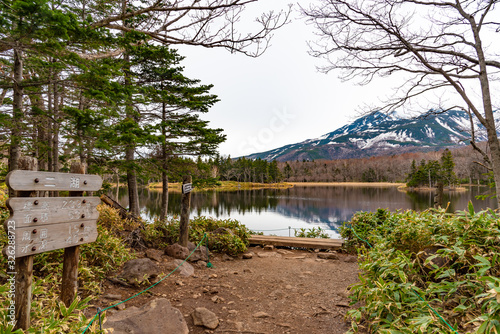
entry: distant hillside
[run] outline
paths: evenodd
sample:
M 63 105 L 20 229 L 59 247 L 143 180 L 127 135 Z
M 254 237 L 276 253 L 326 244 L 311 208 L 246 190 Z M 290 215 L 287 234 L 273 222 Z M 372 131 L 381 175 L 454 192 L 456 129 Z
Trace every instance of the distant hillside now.
M 469 118 L 466 112 L 453 110 L 442 114 L 412 119 L 406 119 L 398 117 L 393 114 L 389 115 L 379 112 L 375 112 L 357 119 L 353 122 L 320 137 L 293 144 L 288 145 L 265 152 L 252 154 L 245 157 L 252 159 L 257 159 L 285 161 L 323 159 L 347 159 L 386 155 L 400 154 L 408 152 L 437 151 L 441 149 L 462 146 L 468 144 L 470 124 Z M 476 141 L 482 141 L 486 140 L 485 134 L 478 130 Z

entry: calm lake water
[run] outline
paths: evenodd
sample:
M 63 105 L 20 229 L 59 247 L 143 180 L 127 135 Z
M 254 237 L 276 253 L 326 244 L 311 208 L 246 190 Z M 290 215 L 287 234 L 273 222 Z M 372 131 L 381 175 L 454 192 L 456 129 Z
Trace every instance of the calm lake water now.
M 209 216 L 219 218 L 233 218 L 239 220 L 249 228 L 256 231 L 262 231 L 266 234 L 293 236 L 293 229 L 319 227 L 327 230 L 332 237 L 338 237 L 336 230 L 343 222 L 349 221 L 355 212 L 362 211 L 373 211 L 379 208 L 386 208 L 393 211 L 411 209 L 421 211 L 432 206 L 434 193 L 430 192 L 403 192 L 394 187 L 311 186 L 305 187 L 296 186 L 288 189 L 271 189 L 223 191 L 193 192 L 191 200 L 191 217 L 198 216 Z M 496 199 L 480 200 L 475 199 L 476 195 L 488 193 L 488 187 L 471 187 L 465 192 L 446 192 L 444 196 L 444 203 L 450 202 L 450 211 L 465 210 L 468 202 L 472 201 L 477 211 L 487 208 L 497 208 Z M 142 215 L 146 220 L 151 220 L 160 214 L 161 192 L 156 190 L 140 189 L 139 193 Z M 181 194 L 170 192 L 169 197 L 169 215 L 180 214 Z M 122 206 L 128 207 L 127 188 L 120 188 L 118 200 Z

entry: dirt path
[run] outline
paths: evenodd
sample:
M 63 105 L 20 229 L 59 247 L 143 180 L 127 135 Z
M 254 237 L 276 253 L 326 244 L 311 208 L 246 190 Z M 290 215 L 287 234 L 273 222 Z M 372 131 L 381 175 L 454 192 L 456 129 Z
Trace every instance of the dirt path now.
M 355 257 L 337 253 L 338 259 L 330 260 L 320 259 L 316 252 L 280 249 L 266 252 L 261 247 L 253 247 L 248 250 L 254 254 L 252 259 L 237 258 L 233 260 L 220 256 L 215 257 L 211 261 L 215 268 L 210 268 L 195 264 L 195 275 L 190 277 L 182 277 L 176 272 L 147 293 L 125 303 L 126 307 L 143 305 L 153 298 L 163 297 L 169 299 L 174 307 L 178 308 L 185 317 L 191 333 L 283 333 L 320 334 L 344 333 L 350 327 L 343 318 L 349 308 L 346 287 L 357 281 L 358 269 Z M 219 327 L 212 331 L 194 325 L 190 315 L 196 307 L 204 307 L 215 313 L 220 321 Z M 142 289 L 128 288 L 106 282 L 104 294 L 120 294 L 124 300 Z M 160 264 L 164 273 L 168 273 L 173 259 L 164 255 Z M 102 298 L 95 304 L 105 307 L 114 303 Z

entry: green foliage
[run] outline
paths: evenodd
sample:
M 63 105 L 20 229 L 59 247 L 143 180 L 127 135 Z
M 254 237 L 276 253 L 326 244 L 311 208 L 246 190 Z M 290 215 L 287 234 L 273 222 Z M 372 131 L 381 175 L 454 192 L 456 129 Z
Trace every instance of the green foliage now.
M 194 243 L 201 241 L 206 232 L 208 236 L 208 247 L 210 251 L 235 255 L 245 252 L 249 243 L 248 239 L 251 233 L 245 226 L 238 221 L 233 219 L 216 219 L 209 217 L 197 217 L 190 220 L 189 227 L 189 240 Z M 155 220 L 152 224 L 148 224 L 143 233 L 146 241 L 157 247 L 161 247 L 178 242 L 179 236 L 179 219 L 175 217 L 167 221 Z
M 309 229 L 301 228 L 299 229 L 294 231 L 294 236 L 296 237 L 311 238 L 323 238 L 327 239 L 330 238 L 328 234 L 320 227 L 314 227 Z
M 407 178 L 407 187 L 417 187 L 426 186 L 433 187 L 439 182 L 450 186 L 456 183 L 457 179 L 454 170 L 455 164 L 453 160 L 453 156 L 450 150 L 445 149 L 441 156 L 441 162 L 434 160 L 425 161 L 423 159 L 417 169 L 414 159 L 412 162 L 410 173 Z
M 357 332 L 364 326 L 372 332 L 389 333 L 455 333 L 428 306 L 432 307 L 454 328 L 460 333 L 497 333 L 500 328 L 500 249 L 500 225 L 498 215 L 492 210 L 475 213 L 471 203 L 468 210 L 454 214 L 447 214 L 442 210 L 430 210 L 419 213 L 412 211 L 390 213 L 382 209 L 375 213 L 358 213 L 339 230 L 349 248 L 359 250 L 360 267 L 363 272 L 359 282 L 350 287 L 352 303 L 362 302 L 362 307 L 349 311 L 348 316 L 352 321 L 352 332 Z M 432 247 L 438 250 L 432 253 L 422 251 Z M 374 248 L 371 248 L 358 238 L 366 239 Z

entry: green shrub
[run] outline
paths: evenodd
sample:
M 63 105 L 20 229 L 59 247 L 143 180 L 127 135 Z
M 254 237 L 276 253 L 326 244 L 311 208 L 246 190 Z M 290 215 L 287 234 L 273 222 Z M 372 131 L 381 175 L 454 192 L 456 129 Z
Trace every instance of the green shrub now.
M 238 221 L 233 219 L 217 219 L 209 217 L 195 217 L 189 221 L 189 240 L 194 243 L 199 243 L 207 232 L 208 244 L 210 251 L 230 254 L 235 255 L 245 252 L 249 243 L 250 230 Z M 178 243 L 179 235 L 179 219 L 175 217 L 163 222 L 157 219 L 151 224 L 147 225 L 143 233 L 145 240 L 155 247 L 162 248 L 169 244 Z M 211 233 L 217 230 L 221 233 Z
M 317 227 L 317 228 L 314 227 L 309 229 L 301 228 L 299 229 L 294 231 L 294 235 L 295 237 L 314 238 L 323 238 L 328 239 L 330 238 L 328 234 L 323 230 L 322 231 L 321 227 Z
M 361 326 L 378 333 L 455 333 L 452 329 L 431 310 L 430 306 L 459 333 L 500 333 L 500 223 L 495 212 L 490 210 L 476 213 L 470 205 L 469 211 L 455 214 L 447 214 L 443 211 L 430 210 L 419 213 L 412 211 L 389 213 L 381 222 L 375 214 L 357 213 L 351 223 L 344 226 L 341 232 L 350 246 L 358 248 L 362 274 L 359 282 L 350 287 L 352 303 L 363 302 L 360 308 L 349 311 L 348 316 L 352 321 L 352 331 L 357 332 Z M 440 246 L 434 255 L 424 256 L 423 249 L 430 246 Z M 361 237 L 371 243 L 372 248 L 355 236 L 351 228 Z M 440 267 L 432 262 L 437 259 L 442 259 Z

